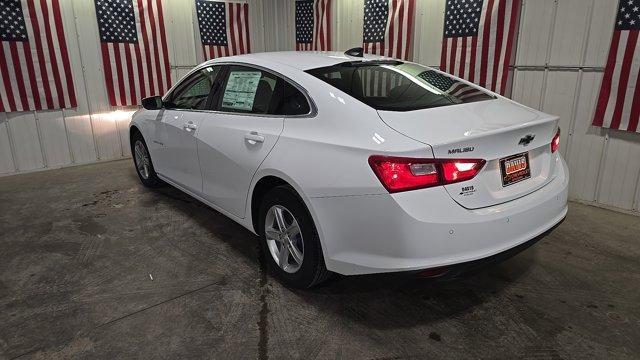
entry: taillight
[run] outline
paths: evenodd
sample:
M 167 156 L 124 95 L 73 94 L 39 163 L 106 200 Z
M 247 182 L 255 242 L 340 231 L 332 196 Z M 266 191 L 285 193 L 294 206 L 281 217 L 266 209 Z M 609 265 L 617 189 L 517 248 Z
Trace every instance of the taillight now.
M 553 138 L 551 144 L 551 152 L 554 153 L 559 149 L 560 141 L 560 136 L 561 132 L 559 127 L 557 131 L 557 132 Z
M 469 180 L 476 176 L 477 174 L 485 164 L 485 160 L 479 159 L 429 159 L 398 157 L 393 157 L 374 155 L 369 157 L 369 163 L 374 172 L 386 189 L 391 193 L 411 190 L 449 184 Z

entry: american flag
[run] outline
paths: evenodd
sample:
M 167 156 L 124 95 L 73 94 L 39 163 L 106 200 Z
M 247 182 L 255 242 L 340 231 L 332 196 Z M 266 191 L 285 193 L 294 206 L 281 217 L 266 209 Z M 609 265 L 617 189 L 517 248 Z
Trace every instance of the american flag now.
M 411 42 L 413 34 L 413 26 L 415 14 L 415 0 L 365 0 L 364 7 L 363 46 L 365 52 L 394 58 L 409 59 L 411 52 Z
M 511 64 L 520 6 L 520 0 L 447 0 L 445 11 L 444 36 L 442 47 L 440 69 L 480 85 L 501 94 L 505 94 L 509 73 L 509 65 Z
M 95 5 L 99 32 L 104 73 L 109 103 L 114 106 L 128 106 L 140 104 L 140 100 L 145 97 L 164 94 L 171 87 L 170 69 L 161 0 L 95 0 Z
M 401 73 L 378 66 L 367 66 L 357 70 L 360 78 L 363 96 L 368 97 L 385 97 L 389 95 L 394 88 L 410 83 L 410 80 Z
M 602 127 L 635 132 L 640 132 L 639 120 L 640 116 L 640 45 L 638 41 L 640 26 L 640 0 L 620 0 L 617 13 L 615 27 L 609 52 L 599 96 L 593 121 L 593 125 Z
M 204 0 L 196 0 L 196 8 L 199 27 L 199 32 L 205 60 L 226 56 L 250 53 L 249 16 L 248 4 L 244 3 L 223 2 Z
M 331 0 L 297 0 L 295 4 L 296 40 L 296 50 L 331 51 Z
M 479 95 L 484 95 L 484 92 L 463 82 L 455 80 L 455 79 L 432 70 L 428 70 L 417 75 L 426 82 L 430 85 L 441 91 L 445 94 L 448 94 L 454 96 L 459 99 L 467 99 Z
M 0 108 L 0 112 L 24 111 L 76 107 L 76 98 L 60 8 L 58 0 L 39 1 L 27 0 L 0 0 Z

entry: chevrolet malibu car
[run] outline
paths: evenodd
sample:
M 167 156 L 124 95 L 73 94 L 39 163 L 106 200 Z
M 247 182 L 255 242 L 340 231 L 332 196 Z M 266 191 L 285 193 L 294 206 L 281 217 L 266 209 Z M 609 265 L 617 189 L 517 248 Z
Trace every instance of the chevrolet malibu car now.
M 521 105 L 464 80 L 416 63 L 366 55 L 357 50 L 345 53 L 319 52 L 278 52 L 234 56 L 208 61 L 194 68 L 163 96 L 143 99 L 143 108 L 133 116 L 129 133 L 136 170 L 143 184 L 152 188 L 166 182 L 218 211 L 260 236 L 260 244 L 271 268 L 288 286 L 306 288 L 322 282 L 333 272 L 347 275 L 412 271 L 436 275 L 458 266 L 493 258 L 533 242 L 564 219 L 567 209 L 568 169 L 559 152 L 558 118 Z

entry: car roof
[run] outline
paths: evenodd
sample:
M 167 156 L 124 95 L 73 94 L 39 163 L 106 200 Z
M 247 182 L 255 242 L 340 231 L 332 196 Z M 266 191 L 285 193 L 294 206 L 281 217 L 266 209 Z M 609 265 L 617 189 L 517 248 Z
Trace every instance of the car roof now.
M 264 52 L 224 57 L 208 61 L 207 63 L 230 62 L 234 61 L 266 66 L 276 63 L 280 65 L 288 66 L 303 71 L 315 68 L 330 66 L 348 61 L 387 59 L 384 57 L 376 55 L 365 54 L 364 57 L 355 57 L 346 55 L 342 52 L 320 51 L 283 51 L 279 52 Z

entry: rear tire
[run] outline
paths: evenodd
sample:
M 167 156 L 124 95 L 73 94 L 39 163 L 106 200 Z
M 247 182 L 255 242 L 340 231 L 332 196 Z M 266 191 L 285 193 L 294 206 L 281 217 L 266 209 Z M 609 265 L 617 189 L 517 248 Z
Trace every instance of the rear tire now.
M 144 139 L 140 133 L 137 132 L 131 136 L 131 151 L 136 172 L 144 186 L 151 188 L 156 188 L 160 187 L 165 183 L 158 177 L 153 165 L 148 148 Z
M 289 186 L 278 186 L 269 191 L 264 197 L 260 205 L 259 220 L 260 243 L 263 254 L 270 269 L 289 287 L 304 289 L 312 287 L 324 281 L 330 277 L 331 273 L 326 269 L 321 246 L 315 225 L 306 207 L 295 191 Z M 281 254 L 284 246 L 285 255 Z

